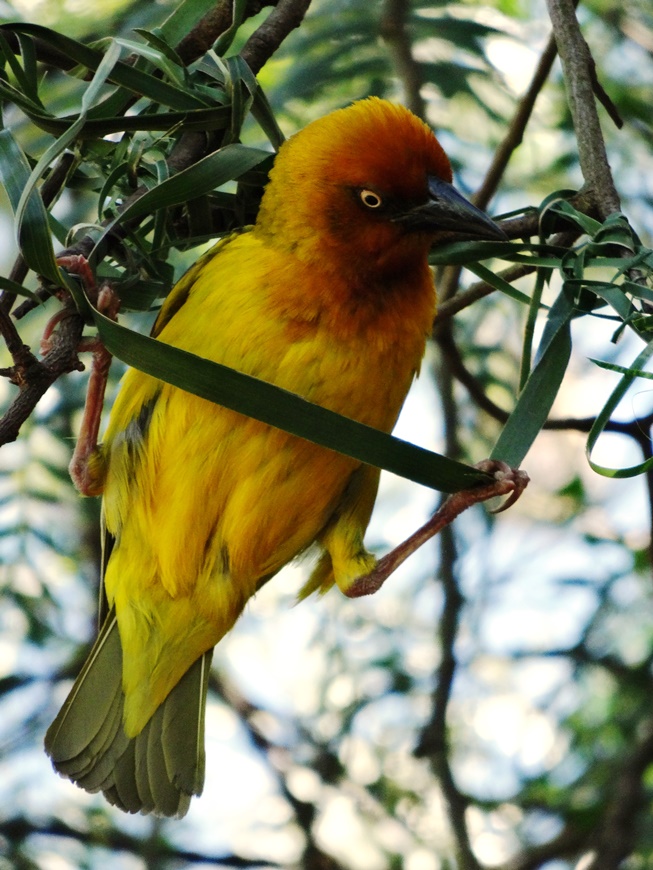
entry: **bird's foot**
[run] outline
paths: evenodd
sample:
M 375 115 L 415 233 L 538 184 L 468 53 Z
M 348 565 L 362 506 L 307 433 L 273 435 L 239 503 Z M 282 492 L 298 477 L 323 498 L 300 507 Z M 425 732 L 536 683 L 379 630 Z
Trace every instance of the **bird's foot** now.
M 79 352 L 92 352 L 92 361 L 81 427 L 69 469 L 72 480 L 79 492 L 85 495 L 98 495 L 102 486 L 102 464 L 99 460 L 98 436 L 105 390 L 112 357 L 98 337 L 84 337 L 77 348 Z M 65 269 L 80 278 L 87 296 L 96 309 L 112 320 L 116 320 L 120 305 L 120 299 L 106 281 L 98 287 L 95 278 L 85 257 L 78 255 L 61 256 L 56 262 Z M 46 354 L 52 345 L 57 323 L 74 312 L 70 307 L 63 307 L 47 324 L 41 343 L 41 351 Z
M 471 506 L 498 497 L 507 496 L 506 501 L 492 512 L 496 514 L 507 509 L 517 501 L 530 481 L 528 474 L 520 469 L 513 469 L 504 462 L 488 459 L 477 464 L 476 468 L 492 476 L 493 480 L 486 484 L 454 493 L 446 498 L 440 507 L 427 522 L 407 539 L 379 560 L 371 572 L 355 579 L 345 591 L 346 596 L 353 598 L 371 594 L 379 590 L 385 581 L 409 556 Z

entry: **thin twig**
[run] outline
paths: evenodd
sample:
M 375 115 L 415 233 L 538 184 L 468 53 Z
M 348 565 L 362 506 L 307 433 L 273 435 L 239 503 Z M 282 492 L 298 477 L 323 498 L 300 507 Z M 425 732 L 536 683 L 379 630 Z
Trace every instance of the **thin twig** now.
M 410 37 L 407 30 L 406 23 L 411 4 L 405 0 L 385 0 L 379 22 L 379 32 L 386 45 L 392 63 L 404 89 L 404 100 L 407 107 L 420 118 L 425 119 L 426 113 L 426 104 L 421 94 L 421 89 L 424 82 L 420 65 L 413 56 Z
M 643 781 L 644 773 L 653 761 L 653 725 L 649 721 L 648 732 L 625 759 L 621 759 L 618 769 L 610 787 L 607 809 L 596 830 L 596 840 L 589 842 L 593 857 L 586 870 L 616 870 L 623 866 L 623 861 L 632 853 L 637 829 L 638 818 L 646 802 L 646 794 Z
M 568 824 L 563 830 L 552 839 L 540 844 L 528 848 L 501 865 L 493 865 L 487 870 L 539 870 L 550 862 L 571 857 L 576 857 L 584 850 L 588 836 L 587 831 L 583 826 Z
M 441 656 L 432 697 L 431 717 L 422 730 L 419 741 L 414 751 L 415 756 L 428 758 L 432 769 L 439 782 L 446 805 L 448 818 L 455 839 L 458 862 L 461 870 L 479 870 L 480 866 L 472 850 L 466 819 L 467 799 L 458 789 L 452 773 L 449 755 L 450 751 L 447 726 L 447 712 L 457 665 L 455 647 L 464 600 L 459 588 L 455 567 L 458 560 L 457 546 L 453 529 L 449 526 L 443 529 L 439 536 L 440 560 L 438 579 L 442 584 L 444 595 L 443 609 L 438 626 L 438 636 Z M 445 424 L 446 455 L 457 456 L 460 452 L 458 438 L 458 410 L 453 391 L 453 379 L 445 360 L 435 373 Z
M 83 330 L 83 319 L 71 310 L 71 315 L 62 320 L 54 337 L 52 347 L 41 363 L 35 358 L 25 345 L 22 359 L 17 355 L 11 380 L 21 389 L 0 422 L 0 445 L 15 440 L 23 423 L 30 415 L 37 403 L 47 390 L 62 374 L 84 368 L 77 357 L 77 350 Z
M 586 186 L 591 193 L 602 220 L 606 219 L 609 215 L 620 210 L 620 201 L 608 162 L 606 150 L 595 101 L 595 80 L 594 62 L 587 44 L 582 35 L 575 12 L 573 0 L 547 0 L 549 12 L 562 65 L 565 85 L 579 149 L 579 160 Z
M 496 292 L 496 287 L 482 280 L 474 283 L 464 290 L 438 304 L 437 317 L 434 326 L 434 337 L 436 337 L 444 324 L 456 314 L 481 299 Z M 509 283 L 534 272 L 536 267 L 526 264 L 517 264 L 495 273 Z
M 522 142 L 525 129 L 530 118 L 537 98 L 548 76 L 556 53 L 555 42 L 551 37 L 542 55 L 526 93 L 518 105 L 505 137 L 497 148 L 492 162 L 478 190 L 472 198 L 475 204 L 480 208 L 486 208 L 495 192 L 513 153 Z M 456 297 L 460 279 L 461 267 L 452 267 L 443 268 L 439 284 L 439 291 L 441 299 L 446 302 Z M 513 237 L 524 237 L 526 233 L 522 233 Z M 530 235 L 537 231 L 536 225 Z
M 224 33 L 231 25 L 233 13 L 233 0 L 220 0 L 177 45 L 175 49 L 177 54 L 185 65 L 189 65 L 202 56 L 214 45 L 218 37 Z M 250 0 L 246 5 L 243 18 L 247 19 L 257 14 L 266 6 L 276 6 L 276 0 Z
M 522 142 L 524 133 L 533 111 L 536 100 L 544 85 L 550 73 L 557 51 L 555 39 L 551 36 L 541 56 L 528 88 L 519 103 L 506 134 L 496 150 L 492 163 L 487 172 L 480 187 L 474 196 L 474 203 L 480 208 L 486 208 L 493 196 L 504 173 L 512 154 Z
M 204 852 L 188 849 L 161 836 L 152 837 L 146 845 L 140 832 L 131 833 L 116 826 L 109 828 L 71 824 L 60 818 L 38 821 L 20 816 L 13 815 L 0 821 L 0 835 L 5 843 L 23 844 L 35 836 L 45 838 L 48 843 L 54 838 L 78 844 L 90 849 L 100 847 L 104 850 L 111 850 L 112 854 L 132 854 L 139 866 L 143 866 L 144 851 L 146 847 L 150 867 L 162 867 L 178 865 L 180 861 L 187 867 L 192 865 L 234 868 L 241 870 L 281 870 L 282 865 L 273 860 L 245 857 L 237 853 L 223 854 L 217 860 L 214 851 Z M 21 866 L 35 866 L 30 862 Z
M 241 51 L 241 56 L 256 75 L 290 33 L 300 25 L 310 5 L 311 0 L 279 0 L 278 4 L 265 21 L 249 38 Z

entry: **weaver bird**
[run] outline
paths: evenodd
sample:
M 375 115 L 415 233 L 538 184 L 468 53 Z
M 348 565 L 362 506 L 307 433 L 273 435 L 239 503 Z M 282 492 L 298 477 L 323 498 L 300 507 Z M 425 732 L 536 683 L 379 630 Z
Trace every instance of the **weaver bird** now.
M 58 771 L 88 791 L 100 791 L 124 811 L 182 817 L 204 781 L 204 713 L 212 648 L 232 627 L 250 597 L 294 557 L 316 544 L 320 558 L 300 596 L 336 585 L 346 594 L 376 563 L 362 543 L 377 493 L 379 470 L 199 398 L 132 368 L 125 376 L 102 443 L 91 452 L 82 484 L 87 493 L 103 494 L 105 616 L 99 636 L 62 709 L 46 735 L 46 749 Z M 327 408 L 387 432 L 393 428 L 409 388 L 418 371 L 435 313 L 435 289 L 427 258 L 429 248 L 455 231 L 474 239 L 505 239 L 501 229 L 453 189 L 450 162 L 429 127 L 405 108 L 372 97 L 318 119 L 283 144 L 275 160 L 255 225 L 220 241 L 190 269 L 168 296 L 152 331 L 157 339 L 275 384 Z

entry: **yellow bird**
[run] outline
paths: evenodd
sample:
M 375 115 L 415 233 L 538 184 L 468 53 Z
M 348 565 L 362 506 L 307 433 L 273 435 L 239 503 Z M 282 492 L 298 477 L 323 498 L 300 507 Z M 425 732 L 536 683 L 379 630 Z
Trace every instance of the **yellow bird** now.
M 301 595 L 336 585 L 344 591 L 376 564 L 362 542 L 378 490 L 379 470 L 199 398 L 131 368 L 125 376 L 103 442 L 90 459 L 87 491 L 102 495 L 106 541 L 104 582 L 107 610 L 99 636 L 65 704 L 46 735 L 46 749 L 57 771 L 90 792 L 99 791 L 125 811 L 183 817 L 204 781 L 204 711 L 212 648 L 232 627 L 251 595 L 293 558 L 316 544 L 321 556 Z M 255 225 L 216 244 L 181 280 L 165 302 L 152 332 L 157 339 L 288 389 L 313 402 L 384 431 L 391 431 L 420 364 L 435 312 L 435 291 L 427 259 L 430 246 L 454 230 L 476 238 L 506 238 L 495 224 L 453 189 L 450 162 L 429 127 L 402 107 L 373 97 L 327 115 L 288 140 L 277 155 Z

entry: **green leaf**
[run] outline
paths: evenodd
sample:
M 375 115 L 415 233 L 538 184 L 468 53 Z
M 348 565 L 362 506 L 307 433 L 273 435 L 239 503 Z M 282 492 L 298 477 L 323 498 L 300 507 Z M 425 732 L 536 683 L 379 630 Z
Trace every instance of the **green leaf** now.
M 230 180 L 237 178 L 258 165 L 271 158 L 271 154 L 261 149 L 251 148 L 235 142 L 211 154 L 186 169 L 167 179 L 147 192 L 122 212 L 106 229 L 96 244 L 96 248 L 111 232 L 116 224 L 138 217 L 145 214 L 150 214 L 161 208 L 184 203 L 189 199 L 189 191 L 194 198 L 209 192 Z
M 175 9 L 156 31 L 169 45 L 177 45 L 211 9 L 215 8 L 215 0 L 184 0 L 175 4 Z
M 445 492 L 452 492 L 488 482 L 489 476 L 474 468 L 421 448 L 328 410 L 276 386 L 127 329 L 94 310 L 94 316 L 100 337 L 110 352 L 127 364 L 201 397 L 361 461 L 387 470 L 428 487 Z
M 529 307 L 524 330 L 524 336 L 522 348 L 522 355 L 520 367 L 520 380 L 519 387 L 521 392 L 525 385 L 531 370 L 532 360 L 532 347 L 535 327 L 537 319 L 537 315 L 541 305 L 541 300 L 544 287 L 550 278 L 551 270 L 542 267 L 538 267 L 536 277 L 535 285 Z
M 523 304 L 530 306 L 532 301 L 527 295 L 513 287 L 510 283 L 486 267 L 479 263 L 467 263 L 465 267 L 483 281 L 513 299 Z
M 206 101 L 184 89 L 179 88 L 124 62 L 118 62 L 113 69 L 109 79 L 114 83 L 140 96 L 144 96 L 157 103 L 183 111 L 207 107 Z M 28 35 L 41 40 L 61 52 L 75 63 L 95 72 L 104 58 L 102 52 L 40 25 L 22 23 L 0 24 L 0 32 L 9 32 Z
M 603 368 L 621 371 L 623 375 L 617 386 L 596 418 L 588 435 L 586 447 L 586 453 L 588 461 L 592 469 L 603 476 L 614 478 L 629 478 L 649 471 L 653 466 L 653 459 L 649 459 L 636 465 L 625 468 L 616 468 L 604 466 L 594 462 L 591 457 L 592 451 L 610 419 L 612 413 L 637 377 L 653 378 L 651 374 L 643 371 L 644 367 L 653 354 L 653 340 L 643 349 L 629 368 L 616 367 L 610 364 L 592 360 Z
M 429 255 L 429 262 L 433 265 L 466 265 L 471 262 L 488 259 L 493 257 L 508 258 L 515 251 L 515 246 L 509 242 L 480 241 L 453 242 L 438 246 L 436 250 L 432 250 Z
M 81 111 L 77 119 L 65 132 L 61 137 L 50 146 L 40 158 L 28 179 L 16 209 L 16 220 L 20 225 L 27 200 L 32 194 L 37 182 L 48 167 L 75 139 L 83 126 L 87 113 L 99 96 L 100 91 L 118 60 L 120 55 L 120 48 L 116 43 L 112 43 L 97 69 L 93 79 L 84 93 L 81 100 Z
M 186 80 L 185 69 L 172 49 L 161 39 L 141 29 L 135 31 L 146 40 L 146 44 L 123 38 L 118 38 L 113 41 L 126 49 L 131 53 L 143 58 L 159 69 L 180 88 L 184 88 L 187 84 Z
M 653 379 L 653 372 L 649 372 L 635 367 L 627 367 L 593 358 L 589 358 L 590 361 L 599 367 L 606 370 L 626 375 L 632 378 L 638 378 Z
M 594 236 L 601 228 L 601 223 L 577 210 L 566 200 L 559 199 L 549 204 L 548 210 L 554 213 L 571 220 L 575 223 L 589 236 Z
M 215 53 L 219 56 L 223 56 L 230 47 L 237 32 L 243 20 L 247 5 L 246 0 L 232 0 L 232 22 L 228 30 L 221 34 L 214 46 Z
M 39 301 L 39 297 L 32 291 L 11 279 L 0 276 L 0 288 L 18 296 L 29 298 L 37 302 Z
M 22 221 L 17 228 L 18 244 L 27 263 L 38 274 L 45 276 L 55 283 L 61 283 L 61 275 L 55 259 L 51 238 L 47 212 L 37 189 L 32 188 L 24 204 Z M 5 129 L 0 131 L 0 179 L 7 193 L 13 209 L 17 210 L 30 175 L 30 167 L 25 155 L 9 131 Z
M 253 99 L 251 107 L 251 113 L 263 131 L 274 148 L 278 150 L 285 138 L 277 122 L 274 114 L 265 94 L 256 77 L 242 57 L 238 55 L 229 58 L 229 62 L 234 72 L 249 91 Z
M 546 420 L 560 388 L 571 355 L 571 333 L 570 326 L 574 313 L 573 298 L 563 289 L 551 309 L 539 348 L 539 359 L 529 376 L 512 413 L 507 421 L 491 454 L 491 458 L 504 461 L 514 468 L 520 465 Z

